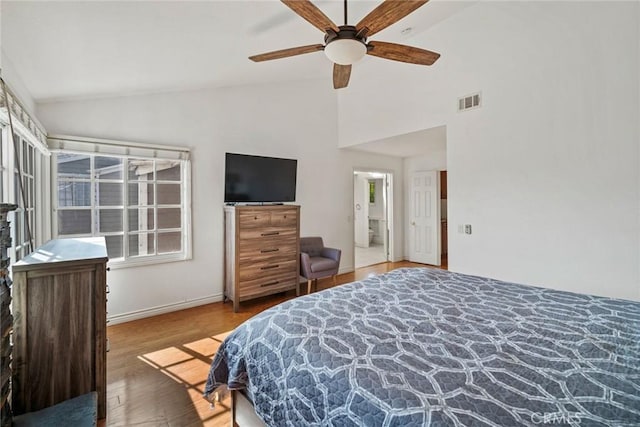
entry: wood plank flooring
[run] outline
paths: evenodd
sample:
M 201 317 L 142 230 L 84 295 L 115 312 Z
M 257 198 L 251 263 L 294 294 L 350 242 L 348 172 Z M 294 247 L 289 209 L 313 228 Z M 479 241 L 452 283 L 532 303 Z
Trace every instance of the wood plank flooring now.
M 107 419 L 99 421 L 99 426 L 229 426 L 230 422 L 228 399 L 212 409 L 202 396 L 211 360 L 226 333 L 254 315 L 281 302 L 295 297 L 295 291 L 284 293 L 241 303 L 239 312 L 234 314 L 231 303 L 215 303 L 108 327 L 107 333 L 110 340 L 110 351 L 107 356 Z M 342 284 L 362 279 L 372 274 L 378 274 L 402 267 L 424 267 L 424 265 L 404 262 L 382 263 L 338 276 L 337 284 Z M 318 288 L 324 289 L 332 286 L 332 279 L 319 279 Z M 302 293 L 306 292 L 306 286 L 302 286 Z

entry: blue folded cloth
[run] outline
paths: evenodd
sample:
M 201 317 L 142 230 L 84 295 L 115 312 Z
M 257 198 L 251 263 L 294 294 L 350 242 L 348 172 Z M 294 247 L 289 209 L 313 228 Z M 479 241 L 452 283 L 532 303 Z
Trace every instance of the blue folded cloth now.
M 41 410 L 20 415 L 13 418 L 13 425 L 17 427 L 28 427 L 32 426 L 45 427 L 94 427 L 97 423 L 97 392 L 91 392 L 59 403 L 55 405 Z

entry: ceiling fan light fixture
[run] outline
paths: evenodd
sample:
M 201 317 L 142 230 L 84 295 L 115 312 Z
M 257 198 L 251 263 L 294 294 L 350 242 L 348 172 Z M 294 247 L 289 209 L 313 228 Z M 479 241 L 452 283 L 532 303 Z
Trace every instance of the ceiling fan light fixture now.
M 341 89 L 348 86 L 353 64 L 368 54 L 384 59 L 422 65 L 431 65 L 440 57 L 438 53 L 410 46 L 400 44 L 376 41 L 367 42 L 367 38 L 395 23 L 426 3 L 430 0 L 385 0 L 355 25 L 348 25 L 347 12 L 347 0 L 344 0 L 344 25 L 338 26 L 309 0 L 280 0 L 302 18 L 324 33 L 324 44 L 316 44 L 274 51 L 248 57 L 254 62 L 258 62 L 290 57 L 324 50 L 325 54 L 333 64 L 333 89 Z M 404 35 L 412 30 L 408 28 L 404 30 Z
M 364 57 L 367 52 L 367 47 L 361 40 L 347 38 L 345 39 L 336 39 L 330 42 L 325 46 L 324 51 L 327 57 L 334 63 L 341 65 L 350 65 L 358 61 Z

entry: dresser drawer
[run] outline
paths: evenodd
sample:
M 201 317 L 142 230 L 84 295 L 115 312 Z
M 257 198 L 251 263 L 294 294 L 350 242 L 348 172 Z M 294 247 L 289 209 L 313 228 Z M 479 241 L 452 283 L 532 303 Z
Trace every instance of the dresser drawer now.
M 297 219 L 297 209 L 287 209 L 285 210 L 275 211 L 271 213 L 271 226 L 277 226 L 292 227 L 295 233 L 297 226 L 298 217 Z
M 247 240 L 240 242 L 238 254 L 238 260 L 241 265 L 246 265 L 244 261 L 251 261 L 256 262 L 263 261 L 270 258 L 287 257 L 295 259 L 298 249 L 297 239 L 294 235 L 293 237 L 273 239 Z
M 261 228 L 255 228 L 241 229 L 239 233 L 239 237 L 241 244 L 242 244 L 250 240 L 259 239 L 269 238 L 288 237 L 297 237 L 297 232 L 296 228 L 288 227 L 263 227 Z
M 284 291 L 291 289 L 295 289 L 298 285 L 298 274 L 294 276 L 275 278 L 265 278 L 244 282 L 239 290 L 239 300 L 245 300 L 261 296 Z
M 262 227 L 267 227 L 270 225 L 271 217 L 270 213 L 268 212 L 257 210 L 243 210 L 239 212 L 239 229 L 242 230 L 245 228 Z
M 281 257 L 281 259 L 268 260 L 261 262 L 246 263 L 246 265 L 241 264 L 239 275 L 240 279 L 240 288 L 244 287 L 244 282 L 256 279 L 265 278 L 275 278 L 285 276 L 290 277 L 295 273 L 297 265 L 298 265 L 295 259 L 291 259 L 291 257 Z

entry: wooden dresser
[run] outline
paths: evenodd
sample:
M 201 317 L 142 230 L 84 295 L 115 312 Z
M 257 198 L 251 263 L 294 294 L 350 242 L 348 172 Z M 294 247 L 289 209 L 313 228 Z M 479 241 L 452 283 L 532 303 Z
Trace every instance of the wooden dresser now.
M 98 391 L 98 418 L 106 417 L 106 274 L 107 252 L 104 238 L 53 239 L 22 260 L 13 265 L 13 285 L 14 343 L 12 368 L 12 408 L 15 415 L 41 409 L 92 391 Z
M 299 219 L 300 207 L 293 205 L 271 205 L 267 206 L 225 206 L 225 298 L 233 301 L 234 311 L 238 310 L 240 302 L 262 296 L 294 289 L 299 293 Z

